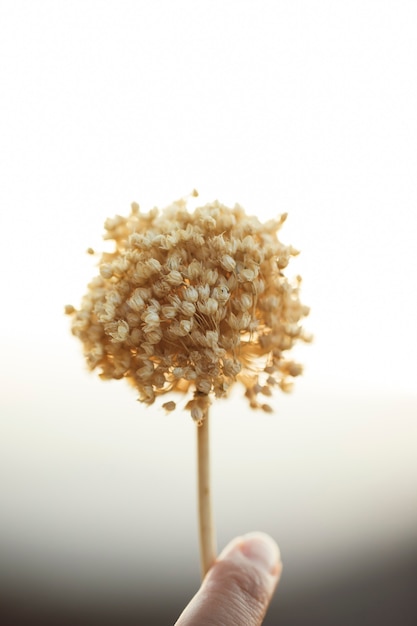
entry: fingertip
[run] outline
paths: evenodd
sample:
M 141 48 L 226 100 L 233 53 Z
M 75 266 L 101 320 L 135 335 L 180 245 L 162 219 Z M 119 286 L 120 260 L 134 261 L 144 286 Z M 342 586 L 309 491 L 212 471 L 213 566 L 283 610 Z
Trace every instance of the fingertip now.
M 184 611 L 177 622 L 177 626 L 203 626 L 215 624 L 245 624 L 245 626 L 257 626 L 261 624 L 279 580 L 282 568 L 279 548 L 273 539 L 265 533 L 255 532 L 234 539 L 226 546 L 208 572 L 199 591 Z
M 235 557 L 243 554 L 245 558 L 262 570 L 267 573 L 274 576 L 278 575 L 282 567 L 280 550 L 277 544 L 270 535 L 262 532 L 252 532 L 246 534 L 231 541 L 225 548 L 220 555 L 218 560 L 222 560 Z
M 265 571 L 275 576 L 277 574 L 281 564 L 281 555 L 280 550 L 276 542 L 268 534 L 258 532 L 245 535 L 240 549 L 246 557 Z

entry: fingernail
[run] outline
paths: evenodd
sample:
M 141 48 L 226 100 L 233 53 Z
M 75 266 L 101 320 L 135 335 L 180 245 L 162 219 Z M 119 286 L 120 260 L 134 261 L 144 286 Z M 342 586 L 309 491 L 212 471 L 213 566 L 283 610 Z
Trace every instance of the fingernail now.
M 240 545 L 240 549 L 243 554 L 260 568 L 269 573 L 275 575 L 277 572 L 281 560 L 279 548 L 269 535 L 262 533 L 253 533 L 244 536 Z

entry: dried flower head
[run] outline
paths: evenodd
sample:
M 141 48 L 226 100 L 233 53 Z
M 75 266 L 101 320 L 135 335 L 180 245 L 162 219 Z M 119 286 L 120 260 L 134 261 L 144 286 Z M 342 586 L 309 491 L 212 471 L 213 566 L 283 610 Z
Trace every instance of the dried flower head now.
M 212 395 L 226 397 L 235 381 L 243 383 L 251 407 L 271 411 L 264 401 L 276 386 L 287 392 L 291 379 L 301 373 L 302 367 L 285 356 L 297 340 L 309 340 L 300 323 L 310 310 L 299 301 L 300 276 L 291 283 L 283 273 L 291 257 L 299 253 L 295 249 L 280 242 L 276 234 L 286 218 L 286 214 L 262 224 L 257 217 L 247 215 L 239 205 L 231 209 L 216 201 L 188 212 L 184 198 L 160 212 L 156 209 L 143 214 L 135 202 L 128 217 L 117 216 L 105 222 L 105 239 L 115 241 L 115 251 L 102 254 L 98 274 L 89 285 L 79 310 L 69 305 L 65 310 L 72 318 L 72 331 L 83 343 L 89 369 L 99 368 L 102 379 L 127 379 L 139 392 L 139 400 L 151 405 L 157 396 L 173 391 L 195 393 L 187 406 L 195 420 L 200 421 Z M 167 411 L 175 410 L 175 403 L 171 400 L 163 405 Z

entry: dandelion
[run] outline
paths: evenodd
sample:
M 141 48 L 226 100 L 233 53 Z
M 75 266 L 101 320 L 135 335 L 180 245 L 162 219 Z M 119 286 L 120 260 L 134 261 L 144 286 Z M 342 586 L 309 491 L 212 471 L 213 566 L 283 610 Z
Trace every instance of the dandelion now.
M 310 340 L 301 323 L 310 310 L 299 300 L 300 276 L 290 281 L 282 272 L 298 251 L 281 243 L 277 234 L 286 218 L 286 213 L 263 224 L 256 216 L 248 216 L 239 204 L 229 208 L 217 201 L 197 208 L 191 214 L 186 207 L 186 200 L 181 199 L 160 213 L 157 208 L 143 214 L 135 202 L 128 217 L 117 216 L 106 221 L 104 239 L 114 241 L 114 251 L 102 254 L 97 275 L 91 282 L 79 308 L 67 305 L 65 312 L 72 317 L 72 333 L 82 341 L 88 368 L 98 370 L 103 379 L 126 379 L 138 392 L 140 401 L 149 405 L 166 393 L 188 395 L 186 407 L 197 424 L 200 527 L 203 575 L 214 561 L 216 554 L 210 500 L 208 436 L 208 413 L 212 398 L 227 397 L 235 383 L 242 383 L 250 407 L 269 413 L 273 408 L 263 400 L 273 395 L 276 388 L 287 391 L 291 388 L 291 380 L 302 373 L 302 366 L 286 356 L 296 342 Z M 168 412 L 175 411 L 178 405 L 171 399 L 161 405 Z

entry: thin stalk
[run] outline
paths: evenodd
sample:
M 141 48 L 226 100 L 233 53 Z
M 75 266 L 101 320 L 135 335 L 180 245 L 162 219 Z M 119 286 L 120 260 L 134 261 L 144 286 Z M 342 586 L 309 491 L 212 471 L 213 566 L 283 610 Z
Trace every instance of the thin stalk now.
M 216 559 L 217 553 L 211 499 L 210 470 L 209 435 L 209 410 L 207 406 L 203 421 L 197 427 L 197 460 L 198 482 L 198 503 L 201 573 L 203 578 Z

